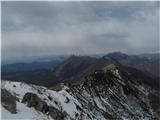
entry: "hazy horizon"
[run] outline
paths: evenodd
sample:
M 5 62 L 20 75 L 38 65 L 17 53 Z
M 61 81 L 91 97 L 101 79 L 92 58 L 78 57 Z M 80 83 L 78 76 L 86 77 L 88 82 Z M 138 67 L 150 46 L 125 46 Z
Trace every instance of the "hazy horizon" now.
M 17 57 L 5 58 L 5 60 L 2 56 L 1 63 L 2 65 L 7 64 L 21 63 L 25 63 L 38 62 L 50 61 L 54 59 L 57 59 L 61 57 L 67 57 L 67 58 L 73 55 L 84 56 L 99 57 L 97 56 L 102 57 L 103 57 L 103 56 L 108 54 L 111 53 L 119 52 L 124 54 L 131 55 L 139 55 L 150 54 L 154 54 L 158 55 L 159 58 L 160 56 L 159 57 L 160 53 L 159 51 L 157 52 L 140 53 L 138 54 L 129 54 L 119 51 L 114 51 L 112 52 L 107 53 L 91 54 L 59 54 L 55 55 L 55 54 L 50 55 L 52 54 L 47 55 L 27 56 L 23 55 L 25 56 L 17 56 L 19 57 L 15 56 Z

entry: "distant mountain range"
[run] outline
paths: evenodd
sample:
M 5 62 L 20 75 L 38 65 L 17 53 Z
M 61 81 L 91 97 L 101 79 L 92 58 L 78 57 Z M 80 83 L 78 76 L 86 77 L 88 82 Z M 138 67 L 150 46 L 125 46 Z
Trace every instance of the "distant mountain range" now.
M 38 119 L 53 120 L 104 120 L 158 120 L 160 116 L 159 95 L 160 97 L 159 80 L 157 74 L 153 74 L 151 70 L 147 71 L 147 70 L 155 67 L 149 67 L 158 60 L 159 62 L 159 58 L 142 56 L 136 56 L 128 55 L 121 53 L 111 53 L 99 58 L 92 57 L 86 56 L 72 56 L 58 64 L 52 69 L 40 69 L 28 71 L 5 73 L 5 71 L 2 75 L 2 84 L 1 88 L 2 94 L 2 117 L 5 119 L 9 119 L 13 118 L 13 116 L 17 119 L 22 119 L 22 116 L 29 119 L 40 118 Z M 143 70 L 141 67 L 137 67 L 138 64 L 142 64 Z M 20 82 L 14 82 L 18 80 Z M 37 84 L 33 85 L 29 83 Z
M 52 55 L 48 56 L 50 55 L 38 56 L 20 56 L 22 57 L 18 56 L 20 57 L 17 56 L 9 58 L 7 58 L 3 57 L 3 53 L 2 56 L 1 64 L 3 65 L 12 64 L 22 63 L 26 63 L 41 62 L 46 62 L 54 60 L 52 61 L 56 60 L 57 61 L 61 60 L 60 61 L 65 59 L 69 57 L 71 55 Z
M 124 67 L 137 71 L 138 71 L 155 80 L 156 82 L 159 78 L 159 65 L 160 59 L 159 54 L 151 54 L 133 55 L 129 55 L 122 53 L 118 52 L 114 52 L 103 56 L 104 57 L 76 56 L 74 55 L 68 58 L 63 59 L 59 60 L 55 60 L 47 62 L 42 62 L 22 63 L 10 64 L 6 65 L 2 65 L 2 69 L 1 76 L 2 79 L 17 81 L 23 81 L 29 83 L 40 85 L 49 86 L 53 86 L 58 83 L 63 81 L 70 82 L 77 84 L 81 81 L 83 81 L 85 76 L 91 73 L 95 70 L 98 70 L 111 63 L 112 62 L 121 68 Z
M 36 62 L 26 63 L 21 63 L 7 64 L 1 66 L 2 70 L 2 72 L 15 72 L 30 71 L 40 69 L 51 69 L 53 68 L 58 64 L 62 62 L 62 60 L 51 60 L 53 61 L 48 61 L 38 62 L 34 61 Z
M 144 72 L 148 75 L 152 77 L 160 77 L 160 54 L 158 53 L 148 54 L 132 55 L 128 55 L 123 53 L 117 52 L 113 52 L 115 53 L 111 53 L 103 57 L 109 57 L 117 61 L 122 64 L 122 65 L 131 67 L 135 68 Z

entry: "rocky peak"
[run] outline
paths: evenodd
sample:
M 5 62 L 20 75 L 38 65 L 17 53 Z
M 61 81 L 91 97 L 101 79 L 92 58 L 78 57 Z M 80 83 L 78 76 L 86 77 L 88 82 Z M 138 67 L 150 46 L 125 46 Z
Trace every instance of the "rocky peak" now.
M 124 119 L 124 118 L 128 119 L 132 119 L 136 120 L 149 118 L 150 119 L 157 119 L 154 115 L 153 110 L 149 102 L 148 95 L 150 91 L 150 87 L 143 84 L 143 85 L 129 79 L 125 79 L 120 75 L 119 71 L 115 66 L 115 65 L 110 64 L 109 69 L 111 65 L 113 69 L 106 70 L 102 69 L 96 70 L 91 74 L 84 78 L 86 79 L 82 85 L 78 87 L 71 87 L 69 91 L 78 99 L 78 101 L 85 106 L 85 109 L 92 111 L 96 116 L 97 112 L 101 118 L 104 117 L 104 119 Z M 90 118 L 94 119 L 94 115 L 90 115 Z M 128 73 L 124 74 L 126 75 L 125 77 L 129 75 Z
M 56 66 L 53 72 L 54 72 L 57 77 L 68 78 L 78 75 L 78 74 L 83 72 L 84 71 L 93 64 L 96 60 L 96 58 L 94 58 L 86 56 L 77 56 L 73 55 L 62 63 Z

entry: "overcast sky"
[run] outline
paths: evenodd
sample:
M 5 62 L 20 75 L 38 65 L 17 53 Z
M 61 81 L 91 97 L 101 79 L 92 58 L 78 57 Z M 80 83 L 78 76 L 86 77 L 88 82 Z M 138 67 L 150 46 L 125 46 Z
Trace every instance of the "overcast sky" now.
M 127 53 L 139 53 L 154 52 L 158 51 L 159 47 L 158 30 L 158 16 L 159 8 L 157 2 L 2 2 L 2 57 L 25 56 L 43 55 L 66 54 L 71 54 L 78 53 L 83 54 L 106 53 L 115 51 L 119 51 Z

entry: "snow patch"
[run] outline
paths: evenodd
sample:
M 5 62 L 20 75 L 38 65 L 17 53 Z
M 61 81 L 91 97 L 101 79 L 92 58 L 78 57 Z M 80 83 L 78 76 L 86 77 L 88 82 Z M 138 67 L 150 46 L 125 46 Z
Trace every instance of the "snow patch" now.
M 33 108 L 30 108 L 25 105 L 25 104 L 18 102 L 17 103 L 17 113 L 15 114 L 10 113 L 10 112 L 3 107 L 1 105 L 2 115 L 2 120 L 13 120 L 11 119 L 19 120 L 17 119 L 22 120 L 53 120 L 51 117 L 41 113 L 42 112 L 39 112 Z

